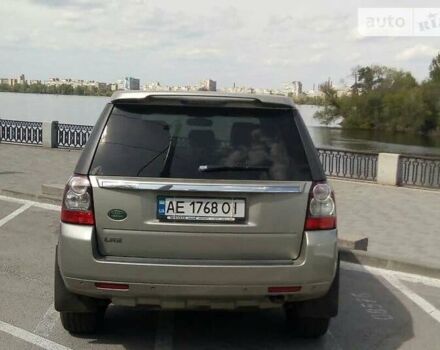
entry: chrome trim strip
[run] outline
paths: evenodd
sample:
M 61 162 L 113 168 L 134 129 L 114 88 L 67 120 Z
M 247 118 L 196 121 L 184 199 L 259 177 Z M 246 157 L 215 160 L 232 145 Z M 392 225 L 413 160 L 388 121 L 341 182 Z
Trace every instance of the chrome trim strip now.
M 148 264 L 158 265 L 175 266 L 175 267 L 184 265 L 187 266 L 214 266 L 218 267 L 225 266 L 251 266 L 255 267 L 264 266 L 293 266 L 296 262 L 293 260 L 220 260 L 210 260 L 182 259 L 158 258 L 121 257 L 112 256 L 106 256 L 99 259 L 102 261 L 111 263 Z
M 161 191 L 192 192 L 216 192 L 239 193 L 303 193 L 304 184 L 278 185 L 264 185 L 242 184 L 213 184 L 191 183 L 168 183 L 146 182 L 127 180 L 96 179 L 100 188 L 117 189 L 146 190 Z

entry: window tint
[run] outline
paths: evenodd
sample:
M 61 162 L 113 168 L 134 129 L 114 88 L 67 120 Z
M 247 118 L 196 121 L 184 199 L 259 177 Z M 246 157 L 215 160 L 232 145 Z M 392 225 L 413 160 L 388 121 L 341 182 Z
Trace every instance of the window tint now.
M 302 144 L 294 120 L 293 109 L 262 109 L 146 106 L 138 105 L 115 106 L 102 135 L 92 165 L 90 173 L 96 175 L 139 177 L 162 177 L 204 179 L 279 180 L 311 180 L 311 175 Z

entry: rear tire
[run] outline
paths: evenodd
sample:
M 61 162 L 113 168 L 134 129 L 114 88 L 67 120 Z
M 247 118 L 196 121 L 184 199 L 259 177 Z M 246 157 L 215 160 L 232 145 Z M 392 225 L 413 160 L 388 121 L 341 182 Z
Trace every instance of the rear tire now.
M 329 327 L 331 317 L 335 317 L 338 313 L 339 295 L 339 278 L 340 272 L 339 255 L 338 258 L 336 273 L 333 281 L 327 294 L 318 299 L 289 303 L 285 304 L 285 310 L 288 324 L 292 329 L 295 335 L 304 338 L 317 338 L 323 336 L 327 331 Z
M 318 338 L 324 335 L 328 330 L 330 322 L 330 318 L 320 318 L 302 317 L 298 317 L 294 312 L 294 310 L 286 310 L 286 314 L 289 327 L 291 328 L 295 336 L 303 338 Z
M 54 305 L 56 310 L 60 312 L 61 323 L 66 330 L 72 333 L 80 334 L 91 333 L 95 332 L 98 326 L 103 320 L 106 309 L 110 302 L 109 300 L 101 299 L 97 299 L 73 293 L 67 289 L 62 278 L 58 263 L 58 252 L 57 250 L 55 260 L 54 298 Z
M 71 333 L 80 334 L 87 334 L 94 333 L 97 329 L 103 318 L 105 312 L 101 311 L 99 312 L 78 313 L 76 312 L 60 312 L 61 323 L 65 329 Z

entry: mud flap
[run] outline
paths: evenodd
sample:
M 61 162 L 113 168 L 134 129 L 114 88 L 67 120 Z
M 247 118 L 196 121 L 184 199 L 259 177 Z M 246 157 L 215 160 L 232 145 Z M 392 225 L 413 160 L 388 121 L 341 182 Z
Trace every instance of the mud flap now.
M 339 284 L 340 262 L 338 256 L 338 261 L 336 273 L 334 279 L 330 288 L 326 295 L 318 299 L 308 300 L 294 303 L 290 303 L 285 307 L 290 309 L 294 312 L 296 316 L 300 317 L 315 318 L 326 318 L 333 317 L 337 316 L 338 312 L 339 298 Z

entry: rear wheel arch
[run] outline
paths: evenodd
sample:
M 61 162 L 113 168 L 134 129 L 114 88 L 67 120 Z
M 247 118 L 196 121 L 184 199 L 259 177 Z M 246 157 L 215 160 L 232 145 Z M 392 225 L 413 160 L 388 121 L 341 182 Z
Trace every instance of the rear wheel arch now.
M 63 312 L 69 312 L 88 313 L 99 312 L 105 309 L 110 302 L 104 299 L 96 299 L 76 294 L 69 291 L 66 287 L 59 268 L 58 260 L 57 247 L 55 256 L 54 287 L 54 306 L 56 311 Z

